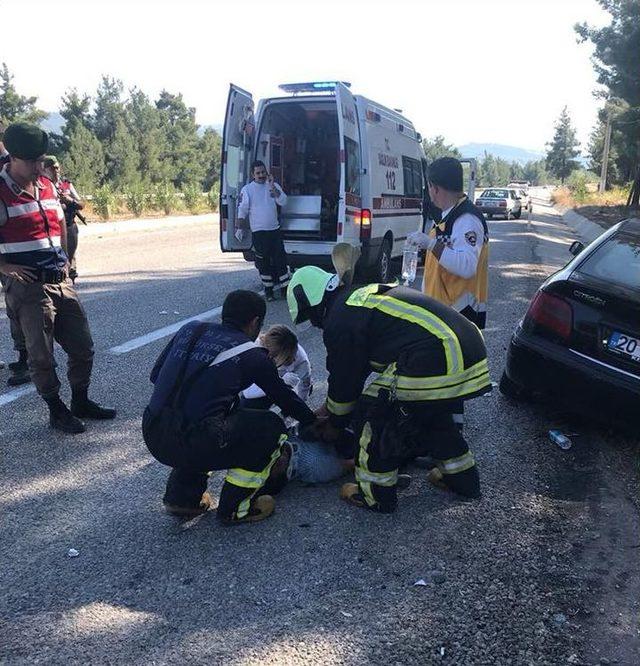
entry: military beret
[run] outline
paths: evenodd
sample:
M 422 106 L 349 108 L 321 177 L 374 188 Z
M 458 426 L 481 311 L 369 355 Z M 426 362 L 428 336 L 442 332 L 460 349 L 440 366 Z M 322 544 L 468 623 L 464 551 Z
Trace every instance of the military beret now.
M 8 126 L 5 131 L 3 141 L 6 149 L 11 156 L 21 159 L 28 160 L 33 160 L 42 156 L 46 153 L 48 146 L 48 136 L 46 132 L 35 125 L 22 122 L 18 122 Z
M 463 169 L 460 161 L 451 157 L 442 157 L 431 163 L 428 168 L 428 181 L 431 183 L 451 192 L 463 192 Z

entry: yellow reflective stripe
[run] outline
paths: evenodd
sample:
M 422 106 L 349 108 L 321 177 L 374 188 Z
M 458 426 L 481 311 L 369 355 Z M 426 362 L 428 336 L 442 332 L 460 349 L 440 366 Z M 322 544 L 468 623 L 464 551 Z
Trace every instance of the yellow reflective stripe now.
M 356 479 L 359 483 L 361 481 L 373 483 L 382 486 L 393 486 L 397 484 L 398 474 L 397 470 L 390 472 L 381 473 L 373 472 L 356 467 L 355 474 Z
M 470 450 L 461 456 L 438 462 L 438 467 L 442 473 L 450 475 L 463 472 L 471 468 L 475 465 L 474 456 Z
M 411 305 L 391 297 L 371 294 L 362 305 L 372 309 L 377 309 L 384 313 L 416 324 L 427 330 L 441 341 L 445 352 L 448 374 L 453 374 L 460 371 L 464 368 L 464 362 L 460 344 L 454 332 L 445 322 L 421 307 Z
M 435 400 L 454 399 L 477 392 L 490 386 L 490 378 L 488 372 L 477 379 L 467 381 L 455 386 L 441 388 L 423 389 L 397 389 L 396 394 L 397 398 L 402 401 L 412 401 Z
M 356 467 L 356 475 L 359 469 L 363 469 L 364 471 L 368 471 L 368 460 L 369 462 L 368 445 L 370 444 L 372 436 L 372 431 L 370 423 L 366 421 L 360 439 L 360 454 L 358 460 L 358 464 Z M 364 482 L 358 484 L 366 502 L 370 506 L 375 506 L 376 501 L 372 493 L 370 482 Z
M 261 487 L 266 479 L 266 476 L 261 473 L 257 473 L 238 468 L 228 469 L 225 481 L 237 486 L 245 488 L 257 488 Z
M 253 488 L 253 492 L 239 504 L 235 512 L 235 517 L 238 519 L 245 517 L 249 512 L 251 501 L 254 496 L 256 491 L 265 483 L 275 462 L 280 456 L 282 452 L 282 446 L 288 439 L 288 434 L 281 434 L 278 445 L 272 454 L 269 462 L 265 469 L 253 476 L 262 478 L 260 485 L 256 487 L 243 485 L 242 483 L 237 483 L 229 478 L 233 472 L 238 472 L 250 474 L 252 473 L 236 468 L 228 470 L 225 480 L 235 485 L 247 488 Z
M 480 376 L 489 372 L 487 360 L 485 359 L 465 370 L 454 375 L 446 375 L 426 377 L 411 377 L 404 375 L 397 375 L 397 387 L 409 389 L 414 388 L 440 388 L 479 378 Z
M 346 415 L 352 412 L 356 408 L 357 401 L 342 403 L 337 402 L 328 397 L 327 400 L 327 409 L 333 414 L 337 416 L 341 416 Z
M 371 284 L 363 287 L 353 292 L 346 302 L 347 305 L 361 306 L 365 304 L 367 299 L 370 294 L 374 293 L 378 290 L 379 286 L 378 284 Z

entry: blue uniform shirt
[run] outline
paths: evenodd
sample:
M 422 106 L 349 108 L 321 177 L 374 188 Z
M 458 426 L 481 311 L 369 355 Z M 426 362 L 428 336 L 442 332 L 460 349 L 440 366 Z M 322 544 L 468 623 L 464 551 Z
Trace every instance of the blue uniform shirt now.
M 202 370 L 185 397 L 183 412 L 188 423 L 195 423 L 208 416 L 228 412 L 240 392 L 253 384 L 259 386 L 270 399 L 288 416 L 292 416 L 305 425 L 315 420 L 314 414 L 307 406 L 280 378 L 275 365 L 268 356 L 265 348 L 255 347 L 223 362 Z M 151 373 L 151 379 L 154 389 L 149 405 L 150 411 L 156 415 L 165 404 L 177 378 L 195 329 L 201 322 L 193 321 L 182 327 L 160 355 Z M 198 369 L 210 364 L 220 353 L 250 341 L 247 335 L 237 328 L 227 324 L 206 323 L 203 333 L 190 354 L 186 367 L 185 382 Z

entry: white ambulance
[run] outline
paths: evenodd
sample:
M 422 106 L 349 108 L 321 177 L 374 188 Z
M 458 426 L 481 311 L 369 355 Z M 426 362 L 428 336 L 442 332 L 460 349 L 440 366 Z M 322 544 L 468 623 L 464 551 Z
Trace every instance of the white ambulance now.
M 332 248 L 338 242 L 348 242 L 361 248 L 360 273 L 379 282 L 392 279 L 391 260 L 401 256 L 407 235 L 421 228 L 425 159 L 420 137 L 409 120 L 399 113 L 364 97 L 352 94 L 346 82 L 315 82 L 279 86 L 287 96 L 261 100 L 255 113 L 251 94 L 232 84 L 230 88 L 224 126 L 220 197 L 220 244 L 224 252 L 244 252 L 245 259 L 252 260 L 250 233 L 240 241 L 235 237 L 238 197 L 241 189 L 250 179 L 250 163 L 262 159 L 270 173 L 287 194 L 287 203 L 280 211 L 280 222 L 289 263 L 293 267 L 311 264 L 329 267 Z

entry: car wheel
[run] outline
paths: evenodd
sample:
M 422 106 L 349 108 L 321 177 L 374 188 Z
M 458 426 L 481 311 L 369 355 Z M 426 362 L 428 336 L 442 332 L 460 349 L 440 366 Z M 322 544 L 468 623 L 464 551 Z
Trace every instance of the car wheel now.
M 487 214 L 487 218 L 488 220 L 492 220 L 493 219 L 493 215 L 491 214 Z
M 513 213 L 513 218 L 516 219 L 520 219 L 522 214 L 522 209 L 520 208 L 517 213 Z
M 499 389 L 502 394 L 510 399 L 522 401 L 530 397 L 530 395 L 528 391 L 514 382 L 503 371 L 499 384 Z
M 512 219 L 512 215 L 511 210 L 507 210 L 506 214 L 505 215 L 505 219 L 508 221 Z
M 375 265 L 372 272 L 372 278 L 376 281 L 382 283 L 389 282 L 391 275 L 391 242 L 386 238 L 383 243 Z

